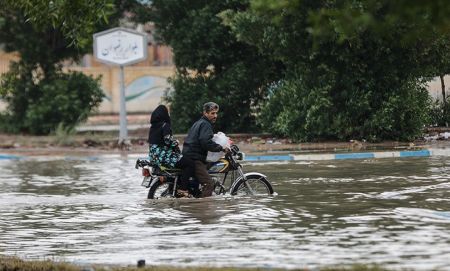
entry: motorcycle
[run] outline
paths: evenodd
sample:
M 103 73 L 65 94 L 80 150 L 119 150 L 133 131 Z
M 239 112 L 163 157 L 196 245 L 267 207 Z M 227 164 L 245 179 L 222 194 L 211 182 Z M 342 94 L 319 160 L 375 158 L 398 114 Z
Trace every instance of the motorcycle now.
M 273 187 L 265 175 L 255 172 L 243 173 L 242 166 L 238 161 L 244 160 L 244 153 L 240 152 L 239 148 L 235 145 L 231 145 L 229 153 L 226 153 L 224 157 L 215 162 L 209 163 L 208 167 L 208 171 L 214 183 L 214 190 L 213 194 L 222 195 L 227 193 L 238 196 L 271 195 L 274 193 Z M 179 169 L 168 168 L 151 164 L 148 159 L 138 158 L 134 167 L 137 169 L 141 168 L 143 179 L 141 185 L 149 189 L 147 199 L 173 198 L 177 198 L 176 192 L 179 178 L 180 180 L 181 170 Z M 197 198 L 201 196 L 201 187 L 196 179 L 190 179 L 188 191 L 192 196 Z M 229 178 L 231 185 L 226 186 L 226 182 Z

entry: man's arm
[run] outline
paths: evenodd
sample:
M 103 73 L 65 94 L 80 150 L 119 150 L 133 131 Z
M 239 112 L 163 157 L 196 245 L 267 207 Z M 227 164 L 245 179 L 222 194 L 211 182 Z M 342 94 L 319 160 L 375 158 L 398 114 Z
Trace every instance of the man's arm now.
M 223 150 L 222 146 L 216 143 L 212 140 L 213 136 L 213 132 L 212 128 L 208 125 L 206 124 L 202 124 L 199 128 L 199 141 L 202 148 L 202 149 L 213 152 L 219 152 Z

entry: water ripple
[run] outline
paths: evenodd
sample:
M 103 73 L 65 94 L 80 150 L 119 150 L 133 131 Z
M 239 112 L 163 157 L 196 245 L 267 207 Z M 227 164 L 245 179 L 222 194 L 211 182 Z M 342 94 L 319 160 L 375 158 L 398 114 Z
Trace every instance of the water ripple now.
M 220 196 L 204 199 L 170 200 L 155 201 L 145 199 L 147 191 L 140 186 L 141 176 L 134 168 L 134 160 L 121 157 L 101 157 L 94 159 L 57 159 L 48 157 L 31 160 L 0 161 L 0 253 L 5 254 L 40 258 L 49 257 L 79 262 L 130 264 L 141 258 L 153 265 L 196 266 L 200 265 L 272 268 L 315 268 L 338 264 L 377 263 L 392 268 L 431 269 L 450 270 L 450 162 L 435 158 L 366 160 L 362 161 L 323 161 L 292 163 L 249 163 L 243 168 L 247 171 L 260 171 L 271 180 L 277 193 L 275 197 L 259 198 Z

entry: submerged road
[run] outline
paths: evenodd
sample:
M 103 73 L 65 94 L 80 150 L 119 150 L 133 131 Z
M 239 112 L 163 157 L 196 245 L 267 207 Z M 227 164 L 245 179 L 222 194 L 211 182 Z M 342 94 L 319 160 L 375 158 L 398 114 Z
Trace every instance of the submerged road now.
M 38 157 L 0 160 L 0 253 L 22 257 L 39 258 L 47 257 L 85 263 L 133 264 L 142 258 L 152 265 L 201 266 L 227 266 L 273 268 L 312 268 L 359 263 L 376 263 L 389 268 L 408 268 L 416 270 L 450 270 L 450 165 L 445 156 L 417 157 L 395 157 L 382 159 L 366 158 L 344 160 L 244 162 L 245 172 L 256 171 L 266 174 L 273 184 L 276 193 L 274 197 L 252 198 L 240 198 L 224 196 L 201 199 L 151 201 L 146 199 L 147 190 L 140 186 L 141 180 L 140 172 L 134 169 L 135 156 L 108 155 L 91 157 Z

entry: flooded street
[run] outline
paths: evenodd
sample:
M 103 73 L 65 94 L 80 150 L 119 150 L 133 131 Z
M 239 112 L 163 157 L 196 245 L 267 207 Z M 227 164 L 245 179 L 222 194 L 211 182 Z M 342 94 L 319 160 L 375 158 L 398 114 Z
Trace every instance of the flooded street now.
M 261 267 L 266 268 L 311 268 L 354 263 L 377 263 L 390 268 L 411 268 L 417 270 L 450 270 L 450 164 L 445 157 L 386 159 L 244 164 L 244 172 L 256 171 L 267 175 L 278 195 L 267 198 L 239 198 L 228 196 L 219 196 L 208 199 L 189 199 L 154 201 L 146 199 L 147 189 L 140 186 L 141 180 L 140 172 L 134 168 L 135 157 L 102 156 L 95 158 L 38 158 L 18 160 L 0 160 L 0 254 L 36 258 L 52 258 L 81 263 L 135 264 L 138 259 L 145 259 L 148 265 Z

